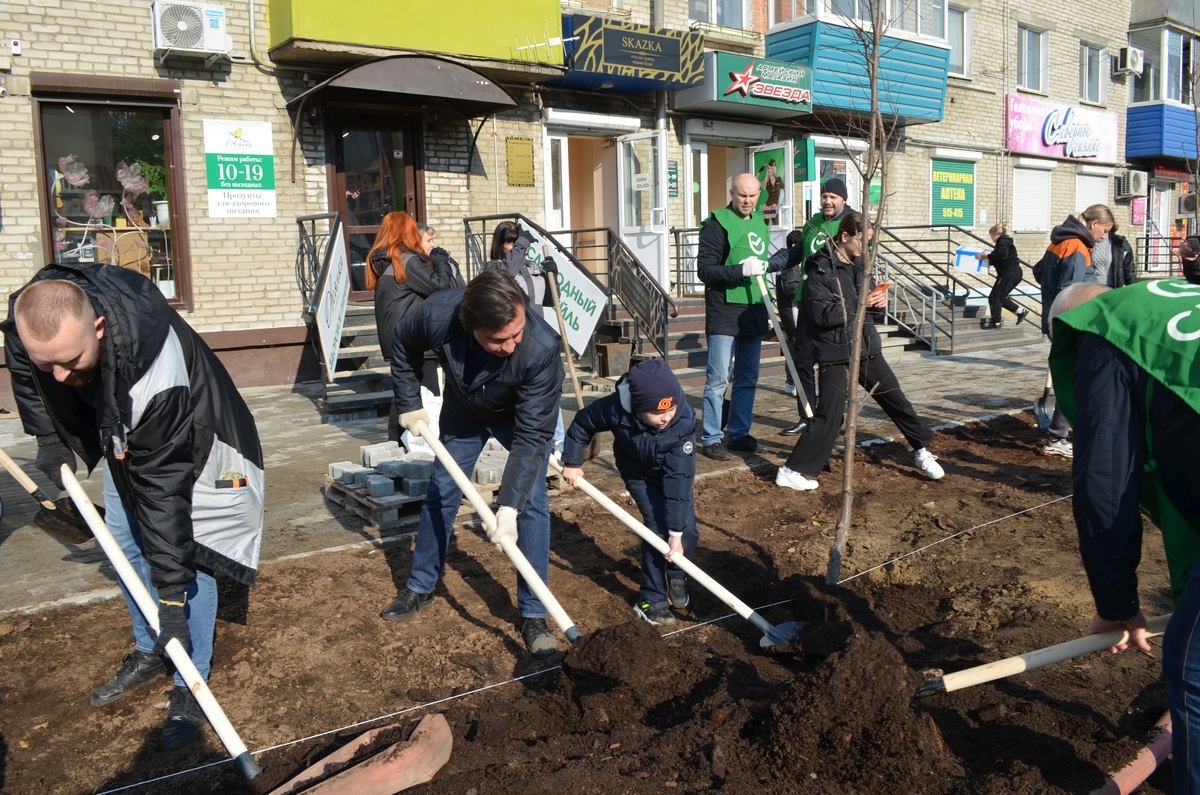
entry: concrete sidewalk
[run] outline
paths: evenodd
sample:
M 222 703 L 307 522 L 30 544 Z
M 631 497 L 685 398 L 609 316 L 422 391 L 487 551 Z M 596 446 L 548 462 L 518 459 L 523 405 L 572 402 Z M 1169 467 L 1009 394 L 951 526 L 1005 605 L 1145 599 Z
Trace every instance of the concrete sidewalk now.
M 359 459 L 359 447 L 386 439 L 386 417 L 322 425 L 314 401 L 322 393 L 319 383 L 300 386 L 248 389 L 243 393 L 258 423 L 266 463 L 267 501 L 262 563 L 377 539 L 358 520 L 325 501 L 321 489 L 328 463 Z M 1044 389 L 1048 343 L 1036 343 L 999 351 L 949 356 L 911 353 L 889 359 L 907 396 L 920 414 L 939 427 L 1027 409 Z M 50 605 L 116 597 L 115 575 L 94 542 L 78 548 L 58 542 L 31 524 L 37 505 L 7 474 L 0 476 L 4 513 L 0 525 L 0 614 L 35 611 Z M 762 381 L 756 399 L 754 434 L 762 444 L 758 456 L 776 465 L 786 457 L 796 439 L 778 434 L 798 421 L 795 399 L 786 395 L 781 377 Z M 22 432 L 18 418 L 0 419 L 0 445 L 50 494 L 55 490 L 35 467 L 36 442 Z M 859 416 L 859 441 L 897 436 L 897 430 L 871 401 Z M 589 480 L 610 494 L 622 490 L 609 454 L 587 467 Z M 701 474 L 748 466 L 746 460 L 738 456 L 725 463 L 698 458 Z M 585 497 L 573 492 L 550 499 L 554 511 Z M 98 471 L 83 482 L 90 495 L 99 500 L 100 479 Z M 566 422 L 574 414 L 575 400 L 569 393 L 562 401 Z M 702 387 L 688 389 L 689 400 L 699 413 Z M 594 399 L 600 393 L 588 393 L 584 400 Z M 930 447 L 937 453 L 937 439 Z

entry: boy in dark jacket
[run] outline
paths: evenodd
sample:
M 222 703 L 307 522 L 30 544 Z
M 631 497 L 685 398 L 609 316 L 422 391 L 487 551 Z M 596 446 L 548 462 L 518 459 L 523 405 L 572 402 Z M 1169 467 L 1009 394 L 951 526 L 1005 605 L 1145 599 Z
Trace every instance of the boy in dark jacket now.
M 682 608 L 689 604 L 686 576 L 670 560 L 676 554 L 690 556 L 698 540 L 693 501 L 696 420 L 693 410 L 684 399 L 681 386 L 665 362 L 654 358 L 637 364 L 618 382 L 615 392 L 595 402 L 577 414 L 567 433 L 563 456 L 565 481 L 573 487 L 578 481 L 586 451 L 594 435 L 604 431 L 613 432 L 615 463 L 648 528 L 669 542 L 670 551 L 664 556 L 648 543 L 642 543 L 642 586 L 633 613 L 653 625 L 674 625 L 677 620 L 667 607 Z

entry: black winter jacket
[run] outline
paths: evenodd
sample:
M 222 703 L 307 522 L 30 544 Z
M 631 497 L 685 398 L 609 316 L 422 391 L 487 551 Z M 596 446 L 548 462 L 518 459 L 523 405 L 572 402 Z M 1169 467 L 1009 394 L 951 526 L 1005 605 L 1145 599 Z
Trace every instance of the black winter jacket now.
M 557 420 L 564 373 L 560 355 L 561 345 L 547 323 L 535 313 L 527 312 L 523 338 L 509 357 L 491 357 L 470 383 L 464 383 L 464 372 L 474 335 L 462 328 L 459 315 L 465 289 L 438 291 L 417 307 L 396 327 L 390 361 L 398 413 L 420 410 L 419 371 L 426 351 L 433 350 L 447 378 L 439 422 L 442 438 L 452 438 L 480 428 L 511 428 L 513 441 L 499 491 L 499 504 L 520 509 L 526 504 L 541 470 Z
M 832 246 L 827 246 L 805 261 L 806 279 L 803 294 L 802 314 L 808 336 L 813 345 L 815 362 L 831 364 L 849 363 L 851 351 L 851 329 L 858 306 L 859 296 L 863 292 L 861 263 L 857 260 L 851 264 L 843 263 L 832 251 Z M 868 309 L 864 320 L 862 358 L 877 356 L 881 351 L 881 342 L 875 326 L 875 319 L 883 315 L 881 309 Z M 867 291 L 875 285 L 873 280 Z
M 731 253 L 726 230 L 710 215 L 701 226 L 698 237 L 697 269 L 699 279 L 705 284 L 705 334 L 764 336 L 771 328 L 765 304 L 726 304 L 725 289 L 746 280 L 739 262 L 727 267 L 726 261 Z M 776 273 L 799 262 L 802 255 L 801 247 L 790 249 L 780 249 L 768 259 L 767 273 Z M 734 210 L 731 202 L 729 209 Z
M 533 240 L 522 230 L 508 255 L 501 259 L 488 261 L 484 266 L 485 269 L 496 269 L 503 270 L 513 277 L 526 295 L 527 304 L 534 307 L 545 306 L 553 306 L 552 296 L 547 280 L 554 277 L 547 271 L 532 266 L 527 259 L 527 251 Z
M 1008 234 L 1003 234 L 998 237 L 993 248 L 988 257 L 989 264 L 995 271 L 996 275 L 1021 275 L 1021 267 L 1019 257 L 1013 239 Z
M 682 531 L 688 526 L 693 514 L 693 485 L 695 474 L 695 444 L 696 420 L 694 412 L 681 392 L 676 396 L 677 413 L 666 428 L 660 430 L 649 427 L 640 420 L 632 408 L 632 399 L 626 375 L 622 376 L 613 393 L 592 403 L 577 414 L 566 434 L 563 453 L 564 466 L 578 467 L 582 465 L 591 439 L 598 433 L 611 430 L 614 440 L 613 451 L 618 470 L 625 481 L 651 481 L 660 484 L 666 499 L 667 531 Z
M 397 284 L 393 265 L 384 249 L 378 249 L 372 253 L 370 266 L 374 269 L 377 279 L 374 300 L 374 308 L 378 338 L 384 360 L 390 360 L 392 339 L 396 325 L 413 307 L 438 290 L 465 286 L 458 265 L 444 249 L 435 248 L 428 257 L 410 251 L 400 256 L 406 279 Z
M 56 434 L 79 455 L 91 472 L 103 457 L 112 473 L 124 507 L 141 527 L 143 552 L 151 567 L 153 585 L 159 588 L 192 582 L 196 563 L 250 585 L 254 583 L 261 541 L 263 506 L 263 460 L 253 418 L 224 367 L 192 328 L 169 306 L 156 285 L 136 272 L 111 265 L 46 265 L 29 283 L 50 279 L 73 281 L 85 291 L 99 317 L 105 317 L 98 400 L 94 408 L 77 390 L 57 382 L 52 375 L 32 367 L 18 334 L 12 309 L 20 290 L 10 296 L 10 313 L 0 328 L 4 332 L 8 367 L 25 431 L 32 435 Z M 245 474 L 247 486 L 220 489 L 215 484 L 229 470 Z
M 1127 238 L 1115 233 L 1110 232 L 1108 236 L 1113 254 L 1113 262 L 1110 268 L 1109 278 L 1113 287 L 1122 287 L 1136 283 L 1137 279 L 1136 266 L 1132 247 Z

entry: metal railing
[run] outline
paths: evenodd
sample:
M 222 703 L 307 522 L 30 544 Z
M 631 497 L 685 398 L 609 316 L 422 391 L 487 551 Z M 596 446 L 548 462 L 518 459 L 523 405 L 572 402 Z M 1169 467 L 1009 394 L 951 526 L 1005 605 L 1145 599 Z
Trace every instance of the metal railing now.
M 885 312 L 889 320 L 916 339 L 923 341 L 931 352 L 937 353 L 942 336 L 946 335 L 951 346 L 953 341 L 954 313 L 947 300 L 947 295 L 940 290 L 929 286 L 925 279 L 886 256 L 878 257 L 875 277 L 878 282 L 889 281 L 891 286 L 887 293 Z
M 1139 278 L 1169 278 L 1182 276 L 1181 265 L 1176 250 L 1182 239 L 1148 233 L 1136 238 L 1129 238 L 1134 248 L 1135 261 Z
M 517 220 L 547 239 L 552 239 L 566 253 L 574 265 L 605 293 L 608 300 L 602 319 L 606 324 L 619 324 L 619 313 L 622 308 L 633 318 L 632 334 L 622 331 L 617 334 L 633 338 L 635 353 L 643 353 L 642 342 L 649 342 L 663 359 L 667 357 L 667 327 L 669 318 L 679 315 L 674 301 L 612 229 L 601 227 L 547 231 L 521 214 L 506 214 L 464 218 L 468 275 L 473 278 L 489 259 L 484 253 L 489 248 L 491 235 L 497 223 L 506 220 Z M 593 371 L 598 371 L 595 333 L 585 354 Z
M 298 245 L 295 266 L 296 283 L 302 299 L 306 319 L 313 315 L 322 270 L 330 240 L 331 231 L 338 225 L 335 220 L 339 218 L 339 213 L 335 212 L 295 217 L 298 228 Z

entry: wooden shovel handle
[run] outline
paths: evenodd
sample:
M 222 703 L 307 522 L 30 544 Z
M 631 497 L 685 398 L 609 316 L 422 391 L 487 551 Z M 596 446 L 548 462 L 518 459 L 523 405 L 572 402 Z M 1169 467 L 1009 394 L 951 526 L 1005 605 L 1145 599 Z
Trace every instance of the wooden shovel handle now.
M 0 447 L 0 462 L 4 467 L 18 482 L 24 489 L 46 508 L 50 510 L 57 510 L 57 505 L 46 495 L 42 491 L 24 470 L 20 468 L 4 450 Z

